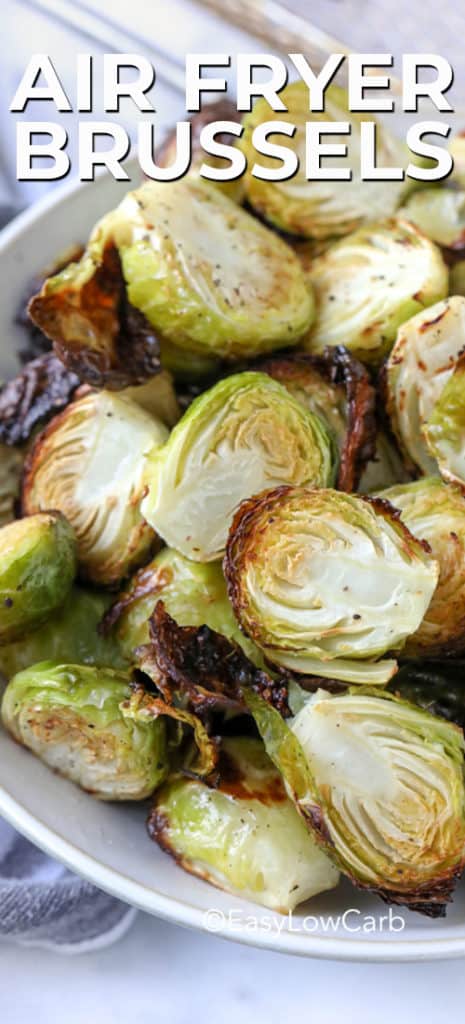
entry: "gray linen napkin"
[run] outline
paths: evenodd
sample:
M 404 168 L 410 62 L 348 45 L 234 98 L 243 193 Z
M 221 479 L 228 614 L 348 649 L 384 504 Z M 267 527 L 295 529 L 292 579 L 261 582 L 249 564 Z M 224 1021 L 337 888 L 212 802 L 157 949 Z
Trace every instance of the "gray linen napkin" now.
M 136 914 L 135 910 L 97 889 L 93 885 L 74 875 L 63 866 L 43 853 L 0 819 L 0 938 L 28 945 L 41 946 L 65 953 L 82 953 L 111 944 L 119 939 L 131 926 Z

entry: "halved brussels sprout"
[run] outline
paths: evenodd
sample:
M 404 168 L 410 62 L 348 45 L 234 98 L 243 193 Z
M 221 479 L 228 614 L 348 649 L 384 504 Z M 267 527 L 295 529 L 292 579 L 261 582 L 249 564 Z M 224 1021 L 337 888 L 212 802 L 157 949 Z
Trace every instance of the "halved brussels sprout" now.
M 386 367 L 386 404 L 393 430 L 406 457 L 412 465 L 428 476 L 437 472 L 436 462 L 428 450 L 424 437 L 425 427 L 436 403 L 453 371 L 459 354 L 465 345 L 465 297 L 453 296 L 416 315 L 401 327 Z
M 142 517 L 139 505 L 144 492 L 145 455 L 150 449 L 162 446 L 168 435 L 168 429 L 129 399 L 106 391 L 90 393 L 71 404 L 52 421 L 36 441 L 26 467 L 23 485 L 23 508 L 29 513 L 55 507 L 64 513 L 74 528 L 78 543 L 78 556 L 81 576 L 102 585 L 114 585 L 125 577 L 149 555 L 156 538 L 154 532 Z
M 376 436 L 374 457 L 367 463 L 359 482 L 358 491 L 363 494 L 370 494 L 399 483 L 407 483 L 412 478 L 395 443 L 384 429 L 378 429 Z
M 180 626 L 207 626 L 239 644 L 255 664 L 262 663 L 261 655 L 253 643 L 241 632 L 228 599 L 225 580 L 220 562 L 199 563 L 186 558 L 175 550 L 165 548 L 145 567 L 134 576 L 125 592 L 120 594 L 104 618 L 104 632 L 108 633 L 113 626 L 117 626 L 115 633 L 119 647 L 128 660 L 133 657 L 134 650 L 150 640 L 149 620 L 158 600 L 162 600 L 168 612 Z
M 458 358 L 453 372 L 447 381 L 433 408 L 432 413 L 424 428 L 424 435 L 432 456 L 436 458 L 441 475 L 447 482 L 457 484 L 465 493 L 465 353 Z
M 15 519 L 15 507 L 20 494 L 21 477 L 24 459 L 22 454 L 19 450 L 4 444 L 0 443 L 0 528 Z
M 29 362 L 17 376 L 6 384 L 0 392 L 0 440 L 12 445 L 27 441 L 35 429 L 67 405 L 80 382 L 77 376 L 69 371 L 53 353 L 49 352 Z
M 454 654 L 465 650 L 465 498 L 459 489 L 444 484 L 439 478 L 431 477 L 422 479 L 416 482 L 395 486 L 381 492 L 380 497 L 387 499 L 400 510 L 402 519 L 411 532 L 421 540 L 427 541 L 438 564 L 440 572 L 437 586 L 423 620 L 416 632 L 408 638 L 402 656 L 427 656 Z
M 21 638 L 47 620 L 53 612 L 60 608 L 70 589 L 76 572 L 76 543 L 73 531 L 66 519 L 58 512 L 45 512 L 11 522 L 0 529 L 0 644 L 4 644 Z
M 46 279 L 39 293 L 31 299 L 28 309 L 32 321 L 52 341 L 56 354 L 69 370 L 91 385 L 119 389 L 134 384 L 139 384 L 160 370 L 160 345 L 155 332 L 142 313 L 128 302 L 119 253 L 113 237 L 114 214 L 110 213 L 97 224 L 81 259 L 68 265 L 57 274 Z
M 248 161 L 248 171 L 245 175 L 246 196 L 254 209 L 269 221 L 286 232 L 307 237 L 322 238 L 345 235 L 359 227 L 367 219 L 392 215 L 399 203 L 404 187 L 403 182 L 375 181 L 361 181 L 356 171 L 360 164 L 361 139 L 360 128 L 364 121 L 374 119 L 349 111 L 347 91 L 332 84 L 326 91 L 324 113 L 310 112 L 308 87 L 302 82 L 294 82 L 281 92 L 281 97 L 287 108 L 286 112 L 275 112 L 265 99 L 258 99 L 251 113 L 244 116 L 244 134 L 238 144 L 246 154 Z M 352 127 L 351 135 L 331 136 L 331 142 L 347 145 L 347 165 L 353 168 L 352 181 L 322 181 L 308 180 L 305 173 L 306 163 L 306 126 L 308 122 L 346 121 L 350 120 Z M 253 132 L 260 124 L 281 120 L 298 127 L 293 137 L 285 139 L 285 145 L 295 151 L 299 159 L 299 171 L 286 181 L 268 181 L 253 177 L 251 170 L 256 162 L 271 169 L 277 167 L 279 162 L 273 157 L 257 156 L 252 140 Z M 388 166 L 397 160 L 405 162 L 405 148 L 390 136 L 384 127 L 377 125 L 377 159 L 379 167 Z M 340 166 L 340 158 L 325 158 L 325 167 Z M 283 144 L 282 136 L 270 134 L 268 140 Z
M 172 183 L 145 182 L 138 190 L 128 193 L 118 208 L 97 224 L 83 259 L 46 283 L 40 295 L 33 300 L 30 308 L 32 319 L 52 337 L 59 355 L 74 366 L 83 360 L 95 369 L 96 377 L 107 374 L 110 385 L 125 386 L 118 377 L 118 365 L 111 376 L 113 352 L 120 331 L 127 347 L 121 370 L 129 373 L 137 351 L 126 326 L 119 319 L 121 293 L 114 299 L 120 259 L 131 310 L 141 313 L 161 343 L 163 364 L 170 369 L 189 369 L 192 360 L 200 362 L 199 371 L 210 370 L 215 360 L 248 358 L 296 344 L 310 326 L 314 315 L 313 298 L 298 259 L 282 240 L 216 189 L 197 179 L 188 177 Z M 111 296 L 104 302 L 101 295 L 102 276 Z
M 429 238 L 434 242 L 447 249 L 460 250 L 465 249 L 465 191 L 457 189 L 443 188 L 429 188 L 417 191 L 410 197 L 404 207 L 399 211 L 399 215 L 410 221 L 420 229 Z
M 167 370 L 163 370 L 141 385 L 126 388 L 121 392 L 122 396 L 130 399 L 145 411 L 171 429 L 181 417 L 181 411 L 176 393 L 172 376 Z
M 395 660 L 375 661 L 385 652 L 402 648 L 408 636 L 418 628 L 428 607 L 438 579 L 439 569 L 421 542 L 413 537 L 389 503 L 328 490 L 281 487 L 243 502 L 235 516 L 230 531 L 224 565 L 229 595 L 242 628 L 264 651 L 271 662 L 303 674 L 327 677 L 345 682 L 383 684 L 396 672 Z
M 9 683 L 4 693 L 1 710 L 3 723 L 17 741 L 27 747 L 49 766 L 99 799 L 110 800 L 141 800 L 150 795 L 167 774 L 165 727 L 162 721 L 133 722 L 123 716 L 119 705 L 130 697 L 129 676 L 111 669 L 58 663 L 47 661 L 35 665 L 16 675 Z
M 130 658 L 126 658 L 114 636 L 101 636 L 98 626 L 112 598 L 105 593 L 73 586 L 61 606 L 46 623 L 15 642 L 0 646 L 0 673 L 7 679 L 11 679 L 15 674 L 32 665 L 45 660 L 51 660 L 63 663 L 88 664 L 121 669 L 127 667 Z
M 221 381 L 194 401 L 172 432 L 165 446 L 149 456 L 146 477 L 149 492 L 141 506 L 143 515 L 168 544 L 195 561 L 214 561 L 223 552 L 234 509 L 240 501 L 263 488 L 285 483 L 324 487 L 333 477 L 333 447 L 331 438 L 319 418 L 306 411 L 282 386 L 265 374 L 248 372 L 231 376 Z
M 313 260 L 308 277 L 314 289 L 317 308 L 316 320 L 303 344 L 308 351 L 321 352 L 325 346 L 343 345 L 364 363 L 378 364 L 391 348 L 400 325 L 417 312 L 445 297 L 448 290 L 448 272 L 439 249 L 410 223 L 399 218 L 367 225 L 336 243 L 325 254 Z
M 238 112 L 235 104 L 225 98 L 221 98 L 204 106 L 202 110 L 196 113 L 189 119 L 191 124 L 191 161 L 188 174 L 198 176 L 201 165 L 205 163 L 210 168 L 225 168 L 229 167 L 229 161 L 207 154 L 200 145 L 200 137 L 202 129 L 207 125 L 215 121 L 231 121 L 240 123 L 242 115 Z M 174 129 L 166 138 L 157 153 L 156 157 L 158 165 L 162 167 L 170 167 L 176 159 L 176 130 Z M 234 202 L 240 202 L 243 196 L 244 188 L 243 177 L 230 181 L 218 182 L 212 181 L 211 185 L 226 193 Z M 234 137 L 228 132 L 216 134 L 216 141 L 228 145 L 232 144 Z
M 338 870 L 310 836 L 301 817 L 286 794 L 280 775 L 267 755 L 260 741 L 251 737 L 223 738 L 218 768 L 221 780 L 215 789 L 199 781 L 178 777 L 170 779 L 157 794 L 148 822 L 149 835 L 185 869 L 221 888 L 283 913 L 290 911 L 300 903 L 321 892 L 335 887 L 339 879 Z
M 250 705 L 268 753 L 284 776 L 288 790 L 315 835 L 334 862 L 358 886 L 373 891 L 389 902 L 400 904 L 434 917 L 443 915 L 465 860 L 464 738 L 461 729 L 385 692 L 357 691 L 335 696 L 322 690 L 311 696 L 299 689 L 295 717 L 286 722 L 256 694 L 249 694 Z
M 344 347 L 326 348 L 322 355 L 296 354 L 272 357 L 262 362 L 259 368 L 279 382 L 307 409 L 321 418 L 334 437 L 340 455 L 337 482 L 338 489 L 351 492 L 356 488 L 365 465 L 374 454 L 375 420 L 375 393 L 365 369 Z

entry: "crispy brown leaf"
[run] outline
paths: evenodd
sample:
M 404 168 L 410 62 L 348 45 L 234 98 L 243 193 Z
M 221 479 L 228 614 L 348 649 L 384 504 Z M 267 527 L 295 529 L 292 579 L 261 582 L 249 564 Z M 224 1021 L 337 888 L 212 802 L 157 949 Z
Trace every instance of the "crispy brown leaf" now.
M 79 378 L 67 369 L 53 353 L 49 352 L 29 362 L 18 376 L 4 386 L 0 393 L 0 440 L 10 445 L 18 444 L 27 440 L 36 426 L 41 425 L 49 418 L 65 407 L 80 384 Z

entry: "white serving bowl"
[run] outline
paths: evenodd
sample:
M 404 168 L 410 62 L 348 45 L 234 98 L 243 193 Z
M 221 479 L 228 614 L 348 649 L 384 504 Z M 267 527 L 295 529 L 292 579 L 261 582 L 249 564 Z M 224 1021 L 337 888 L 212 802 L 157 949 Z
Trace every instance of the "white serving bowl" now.
M 15 742 L 0 728 L 0 813 L 33 842 L 105 890 L 142 909 L 179 924 L 210 931 L 241 942 L 299 955 L 362 961 L 399 961 L 457 957 L 465 955 L 465 887 L 459 887 L 446 919 L 434 921 L 397 909 L 405 924 L 401 931 L 388 931 L 387 908 L 379 901 L 359 892 L 347 883 L 303 906 L 289 919 L 219 891 L 188 875 L 150 841 L 145 830 L 146 806 L 101 804 L 56 775 Z M 117 203 L 129 186 L 105 176 L 88 185 L 63 187 L 19 217 L 0 236 L 0 377 L 12 376 L 17 370 L 16 350 L 24 343 L 24 333 L 14 322 L 18 304 L 31 278 L 56 260 L 70 245 L 84 241 L 96 219 Z M 140 177 L 135 166 L 129 165 L 135 182 Z

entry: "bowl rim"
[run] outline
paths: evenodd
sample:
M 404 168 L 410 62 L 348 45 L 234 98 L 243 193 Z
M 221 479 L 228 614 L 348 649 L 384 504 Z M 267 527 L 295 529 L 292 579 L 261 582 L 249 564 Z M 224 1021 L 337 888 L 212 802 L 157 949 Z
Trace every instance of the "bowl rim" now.
M 168 896 L 129 877 L 80 849 L 42 821 L 1 785 L 0 779 L 0 815 L 29 840 L 74 871 L 103 890 L 135 907 L 179 925 L 212 934 L 206 923 L 206 910 L 184 900 Z M 279 952 L 314 958 L 361 962 L 405 962 L 462 958 L 465 954 L 465 921 L 463 937 L 452 936 L 424 938 L 366 939 L 313 934 L 301 930 L 249 929 L 244 925 L 237 927 L 223 914 L 224 919 L 214 930 L 215 935 L 240 943 Z M 71 181 L 57 186 L 31 206 L 17 215 L 0 233 L 0 256 L 38 221 L 64 204 L 79 191 L 85 192 L 107 177 L 106 170 L 96 173 L 94 182 Z M 131 160 L 126 166 L 131 178 L 141 172 L 136 160 Z M 256 913 L 266 915 L 266 908 L 259 907 Z M 212 908 L 214 905 L 214 889 L 212 889 Z M 131 180 L 126 184 L 131 188 Z

